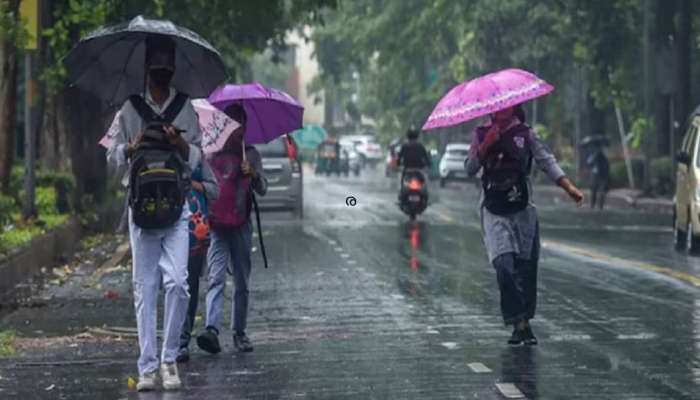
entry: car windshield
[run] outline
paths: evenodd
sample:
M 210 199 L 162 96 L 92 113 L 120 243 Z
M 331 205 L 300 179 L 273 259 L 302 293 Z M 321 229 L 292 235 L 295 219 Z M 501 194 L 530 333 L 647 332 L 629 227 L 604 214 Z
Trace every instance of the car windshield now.
M 262 157 L 288 157 L 286 145 L 283 138 L 280 138 L 266 144 L 254 145 Z
M 447 155 L 451 156 L 460 157 L 467 157 L 468 155 L 468 150 L 464 149 L 452 149 L 447 151 Z

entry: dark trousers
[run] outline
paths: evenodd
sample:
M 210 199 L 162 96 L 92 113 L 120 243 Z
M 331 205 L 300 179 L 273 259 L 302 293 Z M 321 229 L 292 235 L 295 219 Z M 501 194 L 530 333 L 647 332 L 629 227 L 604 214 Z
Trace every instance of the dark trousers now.
M 539 227 L 536 232 L 531 256 L 529 260 L 518 258 L 515 253 L 505 253 L 493 259 L 493 265 L 496 270 L 500 296 L 500 303 L 503 320 L 506 325 L 514 325 L 523 320 L 529 320 L 534 318 L 537 299 L 537 276 L 540 246 L 539 237 Z
M 180 347 L 184 348 L 188 347 L 190 341 L 199 299 L 199 289 L 200 279 L 205 264 L 207 253 L 202 251 L 200 254 L 190 255 L 188 261 L 188 274 L 187 281 L 190 293 L 190 298 L 180 340 Z
M 604 177 L 594 177 L 593 183 L 591 189 L 591 208 L 595 208 L 597 203 L 601 209 L 605 208 L 604 207 L 605 200 L 609 187 L 609 180 Z

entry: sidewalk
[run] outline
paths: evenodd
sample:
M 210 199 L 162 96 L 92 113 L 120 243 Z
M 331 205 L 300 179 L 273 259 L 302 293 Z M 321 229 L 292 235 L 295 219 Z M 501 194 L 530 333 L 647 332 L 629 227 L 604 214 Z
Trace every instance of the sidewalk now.
M 619 209 L 629 209 L 646 212 L 669 214 L 673 214 L 673 201 L 671 198 L 659 197 L 656 198 L 644 197 L 642 191 L 624 188 L 610 190 L 607 195 L 605 204 L 606 208 Z M 552 185 L 537 185 L 535 188 L 535 197 L 537 202 L 543 202 L 548 198 L 553 198 L 555 203 L 569 201 L 566 195 L 559 187 Z M 586 206 L 590 207 L 590 190 L 586 189 L 582 189 L 584 193 Z

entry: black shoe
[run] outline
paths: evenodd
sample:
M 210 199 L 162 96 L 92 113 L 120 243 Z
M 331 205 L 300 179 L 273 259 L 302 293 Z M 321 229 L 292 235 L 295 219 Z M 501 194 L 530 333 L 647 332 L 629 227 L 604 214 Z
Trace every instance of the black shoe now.
M 221 348 L 219 343 L 217 334 L 215 330 L 211 328 L 206 328 L 197 338 L 197 345 L 203 350 L 207 352 L 212 354 L 216 354 L 220 352 Z
M 176 357 L 176 362 L 179 363 L 185 363 L 189 361 L 190 360 L 190 356 L 188 347 L 181 347 L 178 351 L 178 353 Z
M 512 334 L 509 340 L 508 339 L 508 344 L 513 345 L 518 345 L 522 344 L 525 339 L 525 330 L 514 329 Z
M 525 327 L 524 336 L 524 344 L 527 345 L 531 346 L 539 344 L 538 343 L 538 341 L 533 332 L 530 326 Z
M 242 335 L 234 335 L 234 345 L 236 349 L 240 352 L 251 352 L 253 351 L 253 347 L 251 343 L 249 338 L 244 334 L 240 334 Z

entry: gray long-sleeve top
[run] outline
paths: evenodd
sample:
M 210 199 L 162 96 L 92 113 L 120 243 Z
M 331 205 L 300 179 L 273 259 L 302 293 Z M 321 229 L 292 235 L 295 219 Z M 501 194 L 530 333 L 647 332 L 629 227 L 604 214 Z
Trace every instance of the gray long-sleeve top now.
M 201 134 L 197 115 L 190 101 L 187 101 L 180 112 L 171 124 L 178 129 L 183 130 L 182 134 L 189 147 L 188 165 L 194 171 L 201 163 L 202 169 L 202 182 L 207 197 L 210 201 L 218 197 L 219 190 L 217 181 L 213 172 L 203 156 L 201 148 Z M 108 163 L 116 167 L 116 171 L 122 171 L 128 164 L 125 152 L 126 146 L 136 138 L 146 128 L 143 120 L 133 106 L 130 101 L 126 101 L 116 115 L 108 134 L 111 142 L 106 153 Z M 147 104 L 158 114 L 162 114 L 174 99 L 177 92 L 171 88 L 169 96 L 162 106 L 158 106 L 147 91 L 145 98 Z M 127 187 L 129 176 L 128 169 L 122 178 L 122 184 Z
M 483 191 L 480 203 L 481 224 L 483 238 L 490 262 L 499 256 L 510 252 L 515 253 L 517 258 L 530 260 L 539 246 L 538 233 L 538 221 L 536 209 L 533 200 L 531 183 L 528 176 L 528 187 L 530 203 L 524 210 L 508 215 L 503 216 L 490 213 L 483 205 Z M 531 129 L 527 139 L 535 164 L 555 182 L 565 176 L 555 157 L 545 144 L 539 138 L 535 131 Z M 465 168 L 469 176 L 474 177 L 482 168 L 482 161 L 479 156 L 478 151 L 480 143 L 476 129 L 472 139 L 469 156 L 465 163 Z M 518 122 L 514 121 L 511 127 Z
M 267 193 L 268 186 L 266 176 L 265 178 L 261 155 L 254 146 L 246 146 L 246 157 L 251 165 L 255 170 L 257 174 L 258 179 L 252 180 L 252 188 L 258 195 L 263 196 Z

